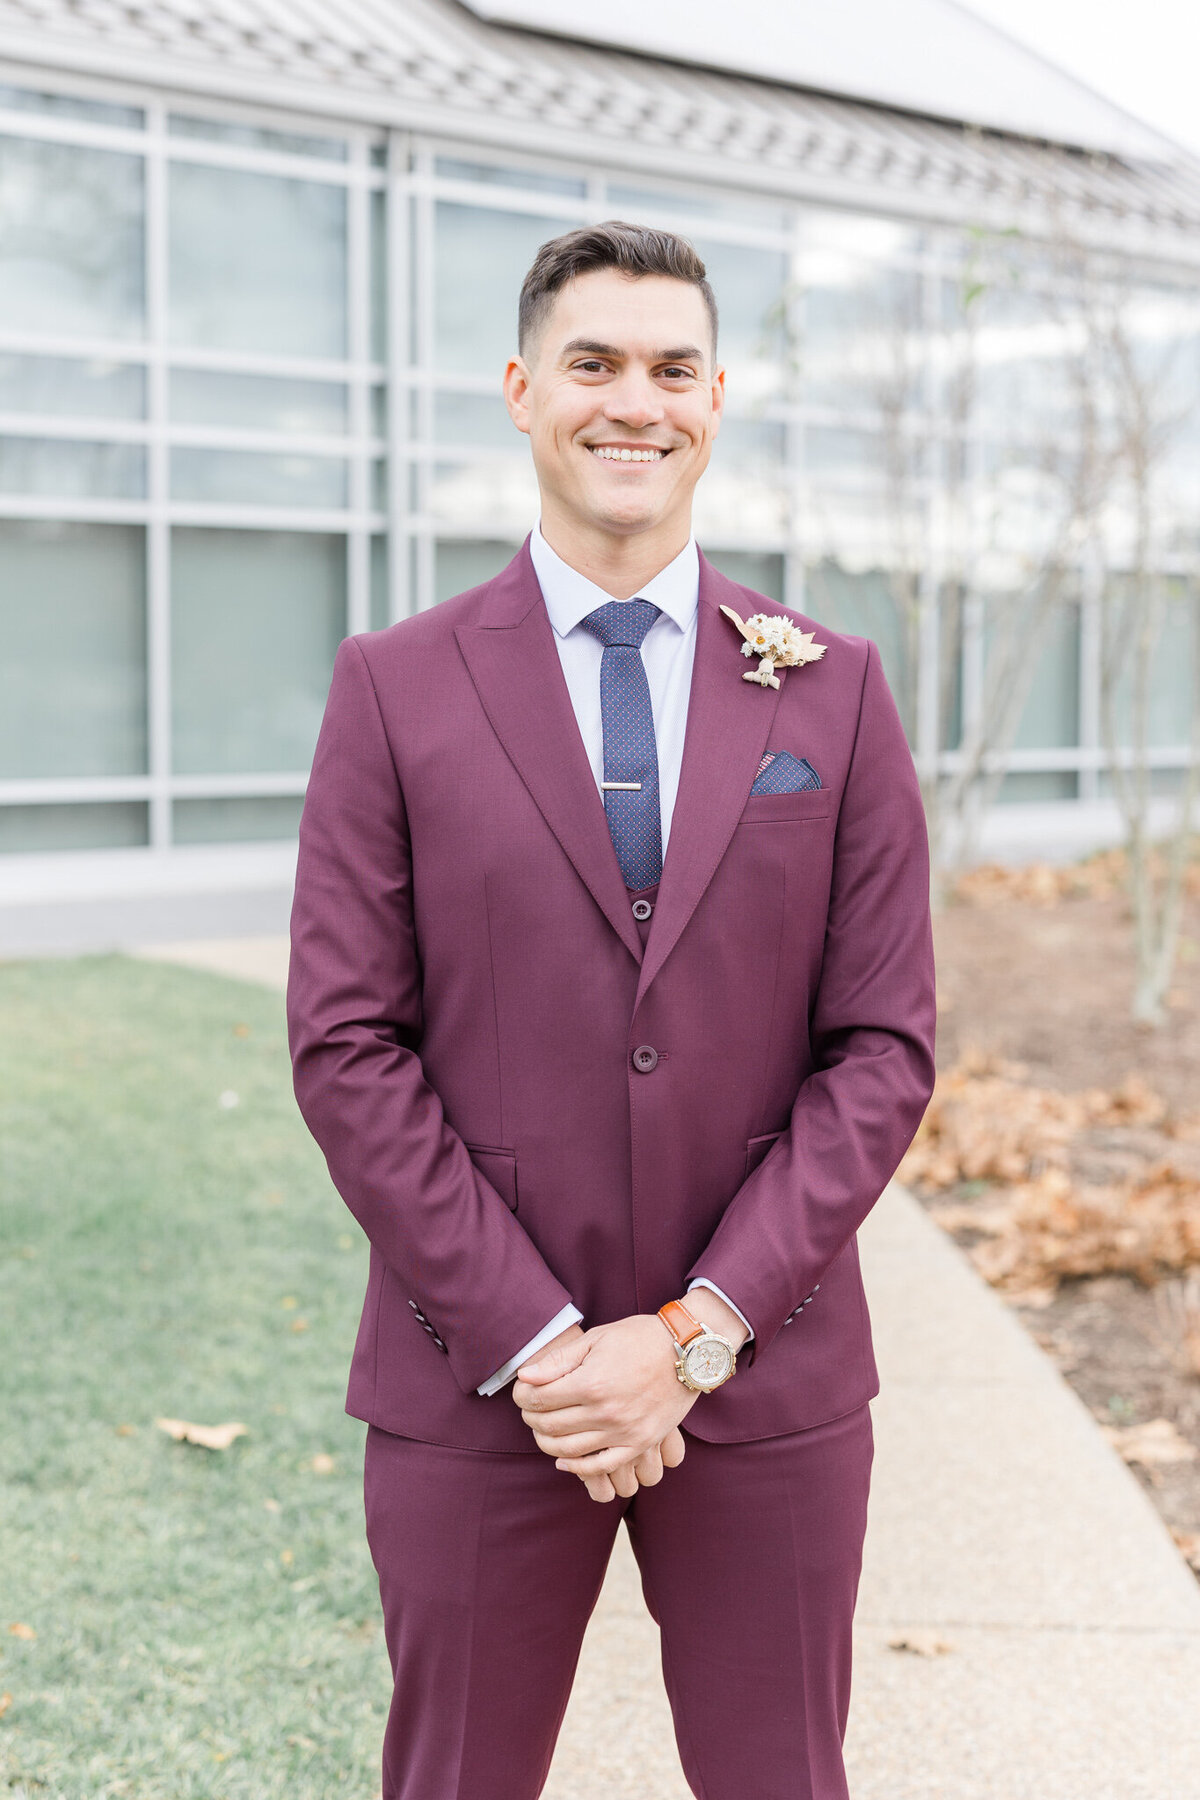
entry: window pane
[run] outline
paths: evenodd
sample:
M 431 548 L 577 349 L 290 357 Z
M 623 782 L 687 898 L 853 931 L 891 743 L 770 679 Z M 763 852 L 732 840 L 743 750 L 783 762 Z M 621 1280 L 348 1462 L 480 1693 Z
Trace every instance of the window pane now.
M 387 357 L 387 214 L 386 195 L 383 190 L 373 190 L 370 196 L 369 220 L 370 288 L 370 317 L 369 338 L 371 359 L 376 362 L 385 362 Z
M 695 528 L 699 541 L 737 543 L 748 540 L 775 540 L 788 535 L 788 490 L 783 468 L 784 434 L 782 425 L 724 417 L 714 444 L 710 464 L 696 491 Z
M 173 805 L 172 839 L 178 843 L 237 842 L 290 839 L 297 833 L 303 801 L 302 796 L 239 797 L 179 799 Z
M 61 498 L 82 497 L 143 498 L 145 493 L 145 451 L 136 445 L 9 437 L 0 440 L 0 493 L 31 494 Z
M 1196 689 L 1198 662 L 1195 645 L 1197 598 L 1176 578 L 1171 581 L 1168 595 L 1159 599 L 1157 638 L 1151 652 L 1147 704 L 1147 743 L 1152 746 L 1185 746 L 1189 740 L 1193 710 L 1200 702 Z M 1116 682 L 1115 708 L 1118 742 L 1129 746 L 1132 740 L 1131 700 L 1133 677 L 1132 644 Z
M 490 373 L 498 379 L 507 360 L 517 347 L 517 303 L 523 279 L 540 245 L 572 228 L 575 221 L 531 217 L 527 215 L 441 202 L 436 208 L 435 329 L 435 361 L 438 368 L 448 372 Z
M 342 508 L 346 503 L 346 471 L 344 461 L 317 457 L 287 456 L 197 448 L 177 448 L 171 452 L 171 495 L 177 500 L 248 505 L 311 506 Z
M 346 355 L 346 198 L 344 189 L 327 184 L 179 163 L 171 165 L 169 225 L 172 341 L 187 345 L 335 358 Z
M 137 775 L 146 772 L 146 678 L 144 541 L 141 529 L 130 526 L 0 520 L 0 558 L 6 574 L 0 592 L 0 778 Z
M 509 456 L 493 453 L 471 460 L 435 464 L 430 473 L 429 511 L 439 524 L 461 531 L 486 529 L 502 538 L 523 538 L 538 514 L 539 498 L 536 476 L 526 448 Z
M 345 629 L 346 552 L 340 535 L 177 528 L 172 535 L 172 631 L 174 768 L 181 773 L 286 772 L 307 769 L 323 711 L 334 653 Z
M 375 534 L 370 539 L 370 629 L 375 630 L 383 629 L 391 622 L 389 614 L 389 540 L 385 535 Z
M 728 368 L 728 392 L 736 403 L 779 395 L 784 338 L 782 306 L 787 288 L 787 259 L 782 253 L 696 239 L 696 247 L 704 261 L 719 311 L 719 359 Z
M 607 190 L 608 202 L 615 215 L 635 223 L 654 223 L 658 218 L 684 214 L 731 220 L 736 223 L 778 229 L 786 224 L 786 210 L 777 202 L 743 193 L 726 193 L 716 189 L 707 193 L 657 190 L 609 182 Z
M 55 334 L 88 334 L 127 339 L 139 336 L 143 328 L 143 188 L 141 158 L 97 149 L 5 137 L 0 142 L 0 326 L 15 330 Z
M 514 450 L 528 442 L 514 424 L 501 396 L 446 392 L 436 392 L 434 402 L 434 436 L 437 443 L 457 446 Z
M 0 854 L 31 853 L 71 850 L 145 846 L 148 841 L 148 810 L 143 802 L 0 806 Z
M 446 178 L 512 187 L 582 198 L 587 191 L 584 180 L 543 171 L 502 166 L 438 156 L 435 160 L 435 174 Z
M 347 430 L 347 389 L 342 383 L 173 368 L 169 378 L 171 419 L 183 423 L 223 425 L 268 430 L 339 434 Z
M 1014 748 L 1071 747 L 1079 743 L 1080 638 L 1078 605 L 1064 604 L 1053 607 L 1039 643 L 1031 644 L 1018 661 L 1022 670 L 1029 654 L 1036 658 L 1031 681 L 1012 744 Z M 985 601 L 983 636 L 985 660 L 990 666 L 984 680 L 990 685 L 1001 665 L 995 659 L 1004 655 L 1001 628 L 1019 642 L 1027 636 L 1030 613 L 1027 605 L 1015 614 L 1013 597 L 991 596 Z
M 882 569 L 850 570 L 828 556 L 807 568 L 805 612 L 839 631 L 872 639 L 879 649 L 883 669 L 910 739 L 914 739 L 916 672 L 910 660 L 904 610 L 897 596 L 897 582 Z
M 173 136 L 260 148 L 279 152 L 328 160 L 345 161 L 347 156 L 347 145 L 344 139 L 285 132 L 239 123 L 172 114 L 169 119 L 168 130 Z
M 459 542 L 439 541 L 435 548 L 435 601 L 439 602 L 465 591 L 490 579 L 506 567 L 520 547 L 519 543 L 500 541 Z
M 0 107 L 8 110 L 27 111 L 119 127 L 140 128 L 145 120 L 140 108 L 109 104 L 91 99 L 62 94 L 49 94 L 7 85 L 0 85 Z
M 999 804 L 1041 803 L 1075 800 L 1078 796 L 1078 778 L 1074 771 L 1018 771 L 1004 776 L 996 796 Z
M 767 596 L 778 603 L 783 605 L 784 569 L 782 556 L 741 551 L 733 551 L 705 548 L 704 553 L 708 561 L 730 579 Z
M 145 375 L 142 366 L 97 359 L 88 360 L 0 353 L 0 410 L 92 418 L 141 419 L 145 413 Z
M 916 404 L 924 337 L 920 277 L 913 272 L 863 260 L 832 249 L 811 252 L 806 256 L 803 337 L 796 374 L 799 397 L 808 404 L 830 406 L 842 411 L 853 406 L 875 411 Z

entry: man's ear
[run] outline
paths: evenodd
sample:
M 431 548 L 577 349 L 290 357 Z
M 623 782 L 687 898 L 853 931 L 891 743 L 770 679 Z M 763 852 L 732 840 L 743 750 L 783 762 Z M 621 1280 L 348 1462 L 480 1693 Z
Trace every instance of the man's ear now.
M 717 435 L 723 415 L 725 400 L 725 383 L 726 371 L 724 365 L 717 365 L 712 376 L 711 387 L 713 418 L 713 437 Z
M 517 429 L 527 434 L 530 430 L 528 395 L 531 378 L 529 369 L 523 358 L 518 355 L 510 359 L 506 367 L 503 380 L 503 394 L 508 411 Z

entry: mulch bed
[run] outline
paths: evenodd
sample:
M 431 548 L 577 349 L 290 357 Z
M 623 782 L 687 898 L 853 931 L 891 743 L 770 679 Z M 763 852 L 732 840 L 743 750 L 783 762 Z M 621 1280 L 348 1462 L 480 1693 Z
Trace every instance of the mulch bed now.
M 1166 1024 L 1148 1029 L 1131 1021 L 1132 933 L 1124 893 L 1102 882 L 1065 897 L 1048 882 L 1041 899 L 1022 897 L 1038 887 L 997 877 L 977 885 L 975 899 L 951 901 L 935 920 L 939 992 L 938 1081 L 972 1069 L 1001 1074 L 976 1112 L 984 1126 L 1003 1098 L 1026 1085 L 1043 1091 L 1052 1110 L 1058 1096 L 1102 1090 L 1082 1124 L 1070 1114 L 1043 1162 L 1035 1152 L 1020 1175 L 996 1179 L 1003 1158 L 984 1144 L 976 1162 L 989 1173 L 967 1179 L 949 1162 L 931 1180 L 901 1169 L 913 1192 L 979 1265 L 1115 1441 L 1200 1578 L 1200 1273 L 1200 911 L 1200 897 L 1190 894 Z M 1040 1253 L 1035 1203 L 1029 1258 L 1009 1274 L 1016 1226 L 1005 1243 L 1005 1202 L 1014 1194 L 1038 1197 L 1038 1182 L 1059 1184 L 1059 1215 L 1080 1194 L 1107 1195 L 1115 1227 L 1090 1271 L 1062 1273 L 1073 1261 L 1087 1265 L 1093 1237 L 1058 1226 L 1057 1265 L 1039 1291 L 1029 1274 Z M 1141 1248 L 1123 1269 L 1125 1194 L 1164 1179 L 1172 1184 L 1173 1248 L 1159 1264 Z M 1129 1429 L 1151 1424 L 1170 1441 L 1162 1454 L 1132 1459 Z

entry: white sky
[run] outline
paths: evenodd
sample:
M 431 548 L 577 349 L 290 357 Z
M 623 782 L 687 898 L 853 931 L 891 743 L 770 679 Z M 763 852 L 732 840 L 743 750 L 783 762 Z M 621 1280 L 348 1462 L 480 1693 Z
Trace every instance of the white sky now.
M 1200 0 L 960 0 L 970 10 L 992 22 L 1178 142 L 1200 155 Z

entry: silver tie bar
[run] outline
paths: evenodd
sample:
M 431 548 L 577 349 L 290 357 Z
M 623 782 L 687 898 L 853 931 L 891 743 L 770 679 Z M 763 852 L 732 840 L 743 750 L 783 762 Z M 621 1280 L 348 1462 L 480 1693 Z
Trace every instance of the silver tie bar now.
M 601 788 L 607 790 L 631 790 L 640 791 L 643 784 L 639 781 L 628 782 L 614 781 L 601 781 Z

